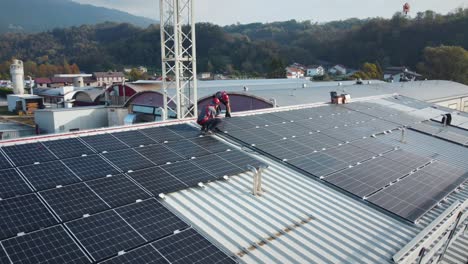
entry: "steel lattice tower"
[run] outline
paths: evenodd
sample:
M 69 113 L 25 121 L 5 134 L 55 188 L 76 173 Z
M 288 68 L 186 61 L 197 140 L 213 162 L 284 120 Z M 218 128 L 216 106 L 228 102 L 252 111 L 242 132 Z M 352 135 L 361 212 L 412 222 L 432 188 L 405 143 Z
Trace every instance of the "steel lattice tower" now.
M 161 44 L 162 70 L 162 74 L 164 97 L 164 115 L 163 119 L 167 119 L 169 112 L 176 113 L 178 119 L 194 117 L 198 114 L 197 103 L 197 86 L 195 26 L 193 0 L 160 0 L 160 22 Z M 174 89 L 175 93 L 169 92 Z

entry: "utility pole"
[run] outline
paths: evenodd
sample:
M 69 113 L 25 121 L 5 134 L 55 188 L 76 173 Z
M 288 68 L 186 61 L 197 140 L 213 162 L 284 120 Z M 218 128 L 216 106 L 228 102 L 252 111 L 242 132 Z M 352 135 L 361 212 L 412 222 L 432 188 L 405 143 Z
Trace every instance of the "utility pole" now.
M 197 100 L 198 102 L 197 87 L 196 55 L 195 24 L 193 0 L 160 0 L 160 23 L 163 89 L 164 103 L 164 114 L 167 120 L 167 115 L 171 112 L 177 114 L 177 119 L 182 119 L 196 117 L 198 113 Z

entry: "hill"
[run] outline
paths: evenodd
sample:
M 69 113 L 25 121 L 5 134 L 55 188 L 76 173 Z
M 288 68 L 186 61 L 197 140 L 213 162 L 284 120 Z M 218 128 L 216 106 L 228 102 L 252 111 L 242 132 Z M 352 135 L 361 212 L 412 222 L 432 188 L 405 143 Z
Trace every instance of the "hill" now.
M 87 24 L 95 24 L 109 21 L 113 22 L 128 23 L 145 28 L 156 21 L 146 18 L 135 16 L 127 13 L 112 9 L 81 4 L 68 0 L 6 0 L 0 2 L 0 8 L 2 11 L 0 17 L 0 33 L 11 32 L 23 32 L 27 33 L 47 31 L 56 28 L 63 28 Z

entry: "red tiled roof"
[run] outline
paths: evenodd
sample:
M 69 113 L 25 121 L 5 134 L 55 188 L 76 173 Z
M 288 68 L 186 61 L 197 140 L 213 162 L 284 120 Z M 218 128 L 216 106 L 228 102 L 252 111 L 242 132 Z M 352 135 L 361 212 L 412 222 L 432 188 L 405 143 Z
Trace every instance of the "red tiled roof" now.
M 51 83 L 51 79 L 49 78 L 35 78 L 35 80 L 34 80 L 36 84 L 49 84 Z

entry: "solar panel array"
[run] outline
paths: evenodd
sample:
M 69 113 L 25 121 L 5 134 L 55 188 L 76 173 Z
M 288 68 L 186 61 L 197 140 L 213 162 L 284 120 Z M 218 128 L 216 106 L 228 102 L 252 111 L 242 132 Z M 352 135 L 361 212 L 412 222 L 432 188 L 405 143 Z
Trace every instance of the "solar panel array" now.
M 393 145 L 383 143 L 376 139 L 376 135 L 399 133 L 399 129 L 403 126 L 419 124 L 423 120 L 390 107 L 380 106 L 374 103 L 360 102 L 340 106 L 334 105 L 232 118 L 225 120 L 222 129 L 228 136 L 310 175 L 358 197 L 367 200 L 381 208 L 413 222 L 417 221 L 423 214 L 439 203 L 441 199 L 465 182 L 468 176 L 467 171 L 455 169 L 450 175 L 448 168 L 455 168 L 440 161 L 434 161 L 432 156 L 421 156 L 400 149 Z M 422 179 L 419 175 L 427 171 L 427 182 L 439 181 L 438 187 L 430 188 L 428 194 L 424 194 L 426 188 L 416 183 Z M 446 172 L 438 170 L 438 173 L 430 172 L 436 163 L 447 168 Z M 416 102 L 409 100 L 406 104 L 416 104 Z
M 432 121 L 426 121 L 410 126 L 410 129 L 430 135 L 464 146 L 468 146 L 468 131 L 459 128 L 451 127 L 445 127 L 440 123 Z
M 0 262 L 12 263 L 124 263 L 151 258 L 151 261 L 172 259 L 174 263 L 203 259 L 221 263 L 230 263 L 235 261 L 204 238 L 156 199 L 162 193 L 168 193 L 195 186 L 199 183 L 212 181 L 245 172 L 248 165 L 261 166 L 260 162 L 240 151 L 230 150 L 229 146 L 211 137 L 200 137 L 199 130 L 187 125 L 178 125 L 171 127 L 151 128 L 140 130 L 10 146 L 0 147 Z M 189 242 L 201 248 L 187 246 L 181 251 L 179 243 Z

